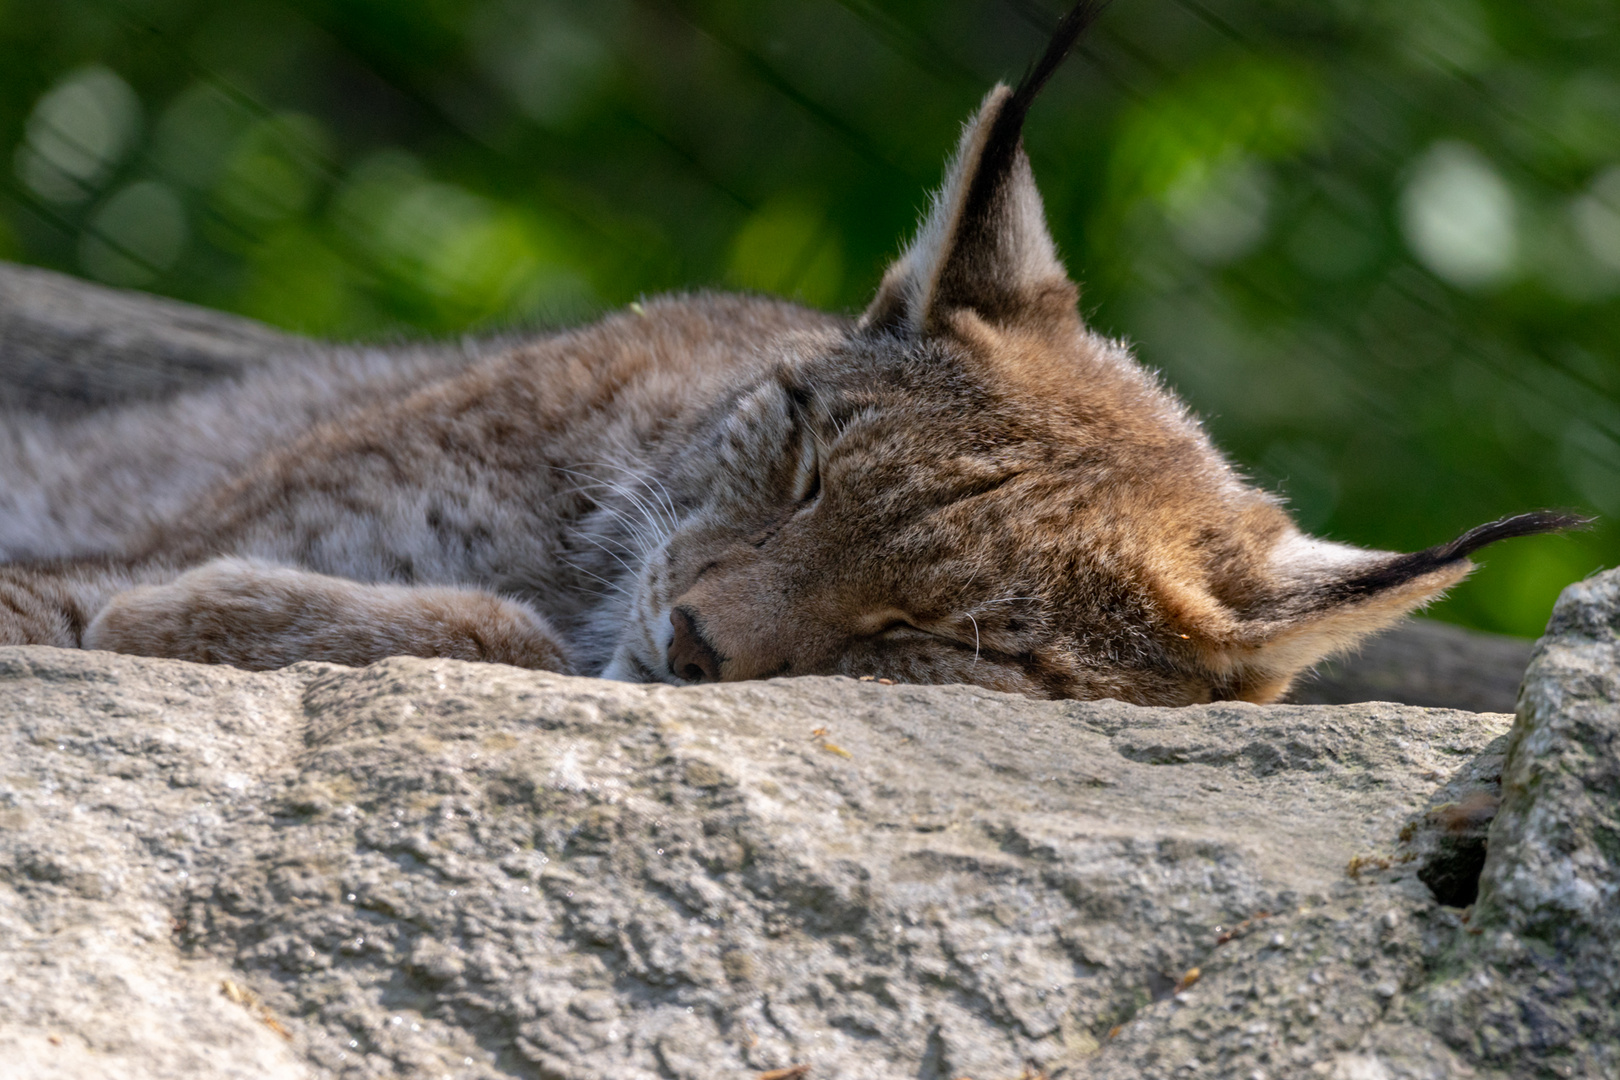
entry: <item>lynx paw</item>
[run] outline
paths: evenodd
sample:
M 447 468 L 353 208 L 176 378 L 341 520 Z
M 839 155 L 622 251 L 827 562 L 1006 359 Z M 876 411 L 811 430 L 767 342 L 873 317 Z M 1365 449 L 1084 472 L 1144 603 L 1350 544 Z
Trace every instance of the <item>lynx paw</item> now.
M 372 585 L 244 559 L 216 559 L 164 585 L 138 587 L 118 594 L 96 617 L 83 635 L 86 648 L 232 665 L 252 670 L 269 670 L 302 660 L 320 660 L 358 667 L 395 654 L 503 663 L 568 673 L 573 667 L 544 619 L 523 604 L 473 589 Z

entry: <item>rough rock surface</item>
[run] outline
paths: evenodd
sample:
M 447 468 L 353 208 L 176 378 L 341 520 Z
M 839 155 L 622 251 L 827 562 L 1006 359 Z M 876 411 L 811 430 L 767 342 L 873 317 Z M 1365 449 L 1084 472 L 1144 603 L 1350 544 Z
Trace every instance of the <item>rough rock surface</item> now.
M 1142 709 L 1115 703 L 1042 703 L 966 687 L 904 687 L 818 678 L 685 689 L 623 685 L 449 661 L 391 660 L 361 671 L 307 664 L 271 674 L 37 648 L 0 650 L 0 1057 L 17 1077 L 744 1077 L 806 1063 L 817 1077 L 1466 1076 L 1615 1076 L 1615 644 L 1620 576 L 1572 589 L 1540 648 L 1517 726 L 1507 716 L 1382 705 Z M 1453 908 L 1476 879 L 1507 753 L 1507 788 L 1477 906 Z
M 1082 1075 L 1117 1077 L 1186 1074 L 1241 1077 L 1321 1074 L 1348 1080 L 1462 1076 L 1620 1078 L 1620 793 L 1620 571 L 1612 571 L 1566 589 L 1533 656 L 1511 733 L 1483 749 L 1400 828 L 1393 851 L 1348 867 L 1361 886 L 1345 902 L 1268 921 L 1273 934 L 1223 949 L 1192 993 L 1142 1012 Z
M 1474 922 L 1478 936 L 1460 938 L 1440 959 L 1441 976 L 1417 1002 L 1416 1016 L 1480 1059 L 1510 1061 L 1512 1075 L 1620 1077 L 1620 741 L 1620 571 L 1611 571 L 1569 588 L 1559 600 L 1527 674 L 1519 712 L 1507 743 L 1500 811 L 1491 827 Z

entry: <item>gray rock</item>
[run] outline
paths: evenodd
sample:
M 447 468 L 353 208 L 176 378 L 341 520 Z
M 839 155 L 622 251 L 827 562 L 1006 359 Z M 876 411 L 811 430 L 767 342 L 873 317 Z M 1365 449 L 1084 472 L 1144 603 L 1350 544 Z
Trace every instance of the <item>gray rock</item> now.
M 1418 1004 L 1422 1020 L 1475 1057 L 1514 1075 L 1620 1077 L 1620 814 L 1620 571 L 1611 571 L 1568 588 L 1558 602 L 1528 672 L 1518 715 L 1508 739 L 1501 810 L 1491 826 L 1471 939 L 1466 936 L 1441 957 L 1443 977 L 1427 989 Z
M 1191 1063 L 1200 1076 L 1490 1077 L 1620 1077 L 1620 813 L 1620 572 L 1609 572 L 1565 590 L 1530 666 L 1511 734 L 1488 744 L 1400 828 L 1391 856 L 1360 861 L 1350 868 L 1354 893 L 1316 910 L 1269 921 L 1282 948 L 1246 940 L 1205 964 L 1197 1001 L 1155 1005 L 1143 1011 L 1081 1074 L 1093 1077 L 1164 1075 Z M 1412 886 L 1426 882 L 1455 903 L 1467 900 L 1468 864 L 1479 868 L 1477 903 L 1466 909 L 1442 904 Z
M 1410 619 L 1364 642 L 1354 654 L 1324 662 L 1289 694 L 1289 701 L 1305 704 L 1342 704 L 1376 700 L 1486 712 L 1513 712 L 1520 684 L 1534 647 L 1534 641 L 1476 631 L 1423 619 Z
M 274 677 L 248 683 L 205 667 L 154 670 L 93 656 L 6 649 L 0 657 L 0 1060 L 7 1080 L 210 1077 L 306 1078 L 318 1075 L 286 1041 L 220 989 L 243 978 L 222 961 L 175 947 L 175 929 L 189 867 L 213 862 L 247 804 L 247 778 L 265 773 L 295 739 L 296 682 Z
M 1389 706 L 1145 709 L 1114 703 L 1042 703 L 965 687 L 902 687 L 821 678 L 685 689 L 624 685 L 446 661 L 392 660 L 361 671 L 306 664 L 268 675 L 103 654 L 0 649 L 0 785 L 0 1045 L 33 1076 L 80 1076 L 83 1060 L 118 1063 L 117 1075 L 242 1075 L 648 1077 L 746 1075 L 803 1063 L 823 1077 L 1165 1076 L 1191 1061 L 1220 1076 L 1325 1064 L 1353 1077 L 1399 1055 L 1459 1071 L 1468 1057 L 1417 1024 L 1388 1023 L 1424 981 L 1433 941 L 1463 926 L 1398 858 L 1402 825 L 1428 813 L 1436 789 L 1506 733 L 1509 717 Z

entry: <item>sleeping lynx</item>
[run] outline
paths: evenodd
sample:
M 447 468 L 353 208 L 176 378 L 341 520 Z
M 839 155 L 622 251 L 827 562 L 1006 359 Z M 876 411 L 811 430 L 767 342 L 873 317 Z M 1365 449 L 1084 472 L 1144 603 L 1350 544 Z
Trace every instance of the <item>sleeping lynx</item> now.
M 391 654 L 461 657 L 622 679 L 679 683 L 817 673 L 882 676 L 908 682 L 968 682 L 1024 694 L 1177 704 L 1219 699 L 1274 700 L 1302 669 L 1426 602 L 1469 573 L 1468 553 L 1493 540 L 1566 526 L 1571 518 L 1538 513 L 1493 523 L 1416 555 L 1362 550 L 1301 535 L 1273 497 L 1244 483 L 1181 405 L 1117 343 L 1088 331 L 1049 236 L 1019 132 L 1032 98 L 1097 10 L 1083 3 L 1066 17 L 1046 54 L 1015 91 L 996 86 L 965 130 L 945 183 L 917 236 L 855 322 L 765 298 L 713 294 L 663 298 L 448 372 L 343 370 L 331 405 L 305 381 L 264 378 L 118 417 L 74 459 L 59 433 L 13 439 L 0 499 L 0 552 L 27 559 L 0 566 L 0 643 L 40 643 L 269 668 L 308 658 L 360 665 Z M 75 480 L 114 459 L 140 479 L 95 506 Z M 233 463 L 224 479 L 186 462 L 178 445 Z

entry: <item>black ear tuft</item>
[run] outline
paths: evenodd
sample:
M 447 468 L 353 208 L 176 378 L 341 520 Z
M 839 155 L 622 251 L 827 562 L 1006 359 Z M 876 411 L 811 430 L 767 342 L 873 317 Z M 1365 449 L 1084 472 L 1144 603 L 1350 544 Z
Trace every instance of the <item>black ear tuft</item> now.
M 1572 512 L 1540 510 L 1504 518 L 1475 527 L 1449 543 L 1428 550 L 1419 555 L 1432 554 L 1442 561 L 1451 561 L 1468 555 L 1482 547 L 1500 540 L 1582 528 L 1593 524 L 1594 518 Z
M 1333 583 L 1328 590 L 1333 601 L 1343 601 L 1374 594 L 1400 585 L 1438 569 L 1459 562 L 1478 549 L 1500 540 L 1575 529 L 1590 525 L 1592 518 L 1569 512 L 1542 510 L 1508 517 L 1474 527 L 1450 542 L 1395 558 L 1367 572 Z
M 1021 139 L 1022 128 L 1032 103 L 1084 34 L 1108 6 L 1109 0 L 1080 0 L 1060 21 L 1042 55 L 1025 73 L 997 115 L 985 142 L 962 212 L 965 221 L 981 221 L 988 217 L 987 208 L 1012 171 Z
M 1061 18 L 1043 54 L 1023 76 L 1013 95 L 1013 102 L 1025 110 L 1081 38 L 1109 6 L 1110 0 L 1081 0 Z
M 1105 0 L 1082 0 L 1062 19 L 1043 54 L 1013 91 L 1001 84 L 992 89 L 964 130 L 944 183 L 910 247 L 888 271 L 860 325 L 875 332 L 924 333 L 940 329 L 955 311 L 972 310 L 992 322 L 1043 320 L 1073 321 L 1074 290 L 1056 253 L 1021 140 L 1021 130 L 1032 101 L 1080 37 L 1104 9 Z

